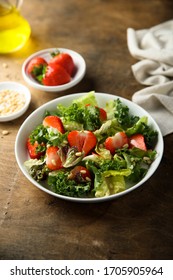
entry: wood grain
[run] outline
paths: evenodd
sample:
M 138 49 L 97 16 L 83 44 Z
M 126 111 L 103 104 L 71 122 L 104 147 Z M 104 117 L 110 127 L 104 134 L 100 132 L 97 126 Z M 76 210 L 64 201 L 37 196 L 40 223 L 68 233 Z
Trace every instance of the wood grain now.
M 156 173 L 142 186 L 133 192 L 119 199 L 107 203 L 93 204 L 80 204 L 64 201 L 51 196 L 34 187 L 23 175 L 17 165 L 14 152 L 14 146 L 16 135 L 21 124 L 31 112 L 44 103 L 57 97 L 77 92 L 86 92 L 90 90 L 110 93 L 131 99 L 133 93 L 142 88 L 133 77 L 130 66 L 137 61 L 130 56 L 127 48 L 126 31 L 129 26 L 138 29 L 148 28 L 172 18 L 173 2 L 168 0 L 163 1 L 159 0 L 141 1 L 110 0 L 106 1 L 100 0 L 87 1 L 71 0 L 67 1 L 59 0 L 57 5 L 57 0 L 47 1 L 36 0 L 32 1 L 25 1 L 21 12 L 30 22 L 32 30 L 31 38 L 22 50 L 14 54 L 0 56 L 0 81 L 11 80 L 25 84 L 21 72 L 21 66 L 26 57 L 32 53 L 41 49 L 60 47 L 72 49 L 84 56 L 87 66 L 87 71 L 83 80 L 73 88 L 61 93 L 52 93 L 40 92 L 31 88 L 32 102 L 25 115 L 16 120 L 6 123 L 0 123 L 0 187 L 1 191 L 0 200 L 0 259 L 135 259 L 173 259 L 173 225 L 172 221 L 173 207 L 173 190 L 172 186 L 173 176 L 172 167 L 173 163 L 172 134 L 164 138 L 165 148 L 163 159 Z M 9 130 L 9 135 L 3 135 L 2 130 Z M 7 67 L 2 67 L 5 62 Z

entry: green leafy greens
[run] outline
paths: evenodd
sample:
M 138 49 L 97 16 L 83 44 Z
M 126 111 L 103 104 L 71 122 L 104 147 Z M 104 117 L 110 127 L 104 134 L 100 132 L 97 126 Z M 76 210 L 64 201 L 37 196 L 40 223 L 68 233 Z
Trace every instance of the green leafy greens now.
M 89 196 L 89 194 L 91 187 L 91 182 L 76 184 L 76 181 L 72 180 L 69 180 L 68 175 L 69 177 L 69 173 L 68 171 L 64 171 L 58 170 L 59 171 L 54 171 L 49 174 L 48 180 L 48 184 L 54 192 L 56 192 L 62 195 L 73 197 L 85 197 Z
M 37 181 L 46 180 L 50 189 L 59 194 L 67 196 L 78 197 L 99 197 L 111 195 L 123 191 L 141 180 L 147 172 L 149 167 L 154 160 L 157 154 L 154 148 L 157 141 L 158 134 L 148 123 L 148 118 L 145 116 L 141 117 L 135 116 L 131 114 L 128 107 L 122 103 L 120 99 L 112 100 L 106 103 L 104 109 L 107 114 L 107 119 L 103 121 L 100 117 L 100 111 L 93 91 L 75 100 L 67 107 L 58 103 L 56 112 L 46 112 L 46 115 L 54 114 L 60 117 L 65 130 L 63 134 L 50 127 L 45 127 L 41 124 L 36 127 L 31 133 L 29 137 L 32 144 L 36 141 L 39 143 L 38 149 L 45 149 L 49 146 L 56 146 L 60 149 L 58 152 L 63 165 L 61 169 L 54 171 L 48 170 L 46 163 L 46 158 L 44 155 L 40 160 L 30 159 L 24 163 L 30 175 Z M 143 134 L 147 148 L 147 151 L 135 148 L 124 147 L 115 151 L 117 152 L 113 155 L 105 148 L 104 143 L 107 137 L 112 136 L 121 131 L 125 132 L 128 137 L 138 133 Z M 97 144 L 93 152 L 86 156 L 82 153 L 78 153 L 77 147 L 70 147 L 68 143 L 68 133 L 73 130 L 89 130 L 93 132 L 97 139 Z M 92 180 L 77 182 L 69 177 L 74 167 L 79 165 L 85 167 L 91 174 Z
M 80 98 L 75 101 L 68 107 L 63 106 L 62 104 L 58 104 L 57 107 L 57 115 L 62 118 L 64 126 L 67 130 L 72 129 L 70 128 L 83 130 L 81 129 L 93 131 L 99 128 L 101 124 L 99 108 L 95 105 L 97 104 L 95 100 L 95 98 L 93 92 L 90 92 L 88 96 L 85 98 Z

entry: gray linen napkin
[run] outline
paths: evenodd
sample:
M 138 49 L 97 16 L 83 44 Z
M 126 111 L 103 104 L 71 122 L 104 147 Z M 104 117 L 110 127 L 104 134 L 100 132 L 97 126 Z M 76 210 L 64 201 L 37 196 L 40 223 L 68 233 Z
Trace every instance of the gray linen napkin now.
M 137 31 L 131 28 L 127 28 L 127 42 L 129 51 L 133 57 L 139 60 L 136 64 L 132 65 L 132 71 L 137 81 L 142 84 L 151 86 L 143 89 L 137 92 L 132 96 L 132 100 L 148 111 L 158 124 L 164 136 L 173 132 L 173 20 L 171 20 L 148 29 L 138 30 Z

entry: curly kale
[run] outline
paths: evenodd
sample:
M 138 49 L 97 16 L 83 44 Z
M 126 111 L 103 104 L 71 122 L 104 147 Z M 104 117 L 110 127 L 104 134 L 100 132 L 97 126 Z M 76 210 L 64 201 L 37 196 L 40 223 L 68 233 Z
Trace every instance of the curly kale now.
M 128 106 L 121 104 L 123 103 L 119 100 L 121 99 L 117 99 L 115 102 L 114 100 L 115 104 L 115 111 L 114 115 L 116 119 L 117 119 L 119 124 L 125 129 L 127 129 L 129 127 L 133 126 L 139 119 L 139 117 L 138 116 L 134 116 L 130 114 Z
M 123 128 L 128 136 L 130 136 L 134 134 L 139 133 L 143 134 L 147 148 L 148 149 L 150 149 L 154 147 L 157 141 L 158 132 L 153 130 L 152 127 L 147 124 L 147 117 L 145 117 L 139 118 L 141 117 L 131 115 L 129 111 L 129 107 L 125 105 L 123 105 L 121 101 L 118 98 L 115 102 L 115 111 L 114 115 L 118 122 Z
M 64 106 L 60 104 L 58 104 L 57 108 L 57 112 L 58 116 L 62 118 L 64 123 L 66 124 L 67 123 L 75 122 L 83 125 L 83 129 L 93 131 L 97 129 L 101 126 L 100 113 L 99 108 L 96 107 L 91 105 L 82 107 L 82 109 L 78 104 L 74 103 L 71 106 L 67 107 Z
M 55 146 L 59 146 L 64 145 L 65 142 L 66 144 L 67 138 L 67 133 L 65 133 L 63 134 L 57 131 L 53 128 L 49 127 L 44 127 L 43 124 L 40 124 L 32 131 L 29 137 L 31 144 L 33 144 L 37 141 L 40 144 L 44 143 L 45 144 Z M 42 145 L 38 145 L 37 150 L 37 152 L 40 152 L 45 150 L 46 148 L 46 146 Z
M 48 176 L 48 184 L 52 190 L 53 191 L 59 194 L 72 197 L 87 197 L 89 194 L 91 187 L 91 182 L 86 182 L 78 184 L 77 184 L 75 180 L 69 179 L 68 174 L 69 176 L 69 172 L 67 171 L 62 170 L 58 170 L 56 171 L 50 172 Z
M 152 149 L 156 144 L 158 139 L 158 132 L 153 130 L 150 126 L 146 125 L 145 126 L 145 130 L 144 128 L 143 133 L 145 140 L 146 145 L 148 149 Z
M 46 137 L 45 137 L 47 133 L 47 129 L 41 124 L 37 126 L 31 133 L 29 137 L 30 139 L 31 144 L 34 144 L 36 141 L 41 144 L 42 143 L 47 143 L 47 141 Z

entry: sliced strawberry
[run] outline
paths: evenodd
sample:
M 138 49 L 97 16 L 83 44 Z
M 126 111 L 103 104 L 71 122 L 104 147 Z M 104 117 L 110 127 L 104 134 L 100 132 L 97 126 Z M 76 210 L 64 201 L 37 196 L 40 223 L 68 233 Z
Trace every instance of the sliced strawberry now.
M 80 152 L 84 152 L 85 156 L 86 155 L 96 146 L 97 140 L 96 136 L 90 131 L 80 131 L 74 130 L 69 133 L 67 138 L 70 146 L 72 147 L 73 146 L 77 147 L 78 151 Z
M 62 133 L 66 132 L 65 131 L 61 120 L 58 116 L 48 116 L 44 118 L 43 122 L 43 126 L 46 127 L 51 127 L 55 128 Z
M 129 138 L 129 144 L 130 148 L 131 148 L 135 147 L 146 151 L 147 150 L 144 137 L 142 134 L 136 134 L 134 135 Z
M 43 155 L 45 154 L 45 151 L 39 152 L 36 150 L 40 147 L 38 146 L 45 146 L 45 144 L 44 143 L 40 144 L 39 144 L 36 140 L 34 144 L 31 143 L 29 137 L 27 140 L 27 145 L 26 143 L 28 151 L 28 152 L 31 159 L 38 159 Z
M 101 121 L 106 121 L 107 119 L 107 115 L 106 111 L 102 108 L 99 108 L 100 112 L 100 117 Z
M 70 82 L 71 78 L 67 71 L 61 65 L 55 64 L 51 64 L 46 67 L 46 70 L 41 81 L 42 84 L 48 86 L 55 86 L 65 84 L 69 82 Z
M 105 142 L 105 148 L 109 150 L 112 153 L 110 154 L 114 154 L 116 150 L 117 149 L 122 148 L 124 145 L 128 144 L 128 139 L 127 135 L 123 132 L 117 132 L 114 136 L 110 137 L 107 138 Z
M 82 166 L 77 166 L 73 168 L 70 173 L 69 178 L 70 179 L 75 180 L 75 181 L 80 183 L 81 182 L 91 181 L 91 175 L 88 169 Z
M 46 153 L 46 163 L 47 167 L 51 170 L 57 170 L 62 168 L 62 162 L 58 153 L 59 148 L 57 147 L 51 146 L 47 148 Z

